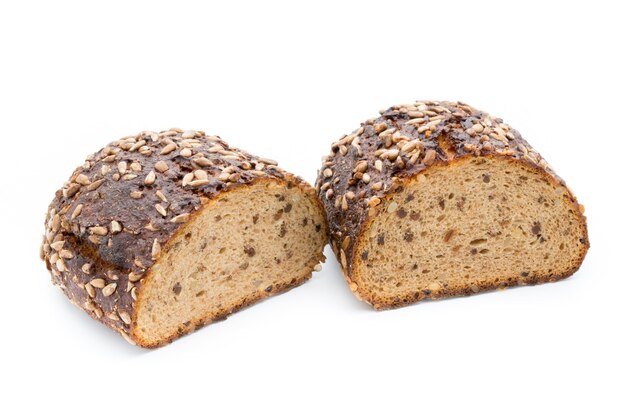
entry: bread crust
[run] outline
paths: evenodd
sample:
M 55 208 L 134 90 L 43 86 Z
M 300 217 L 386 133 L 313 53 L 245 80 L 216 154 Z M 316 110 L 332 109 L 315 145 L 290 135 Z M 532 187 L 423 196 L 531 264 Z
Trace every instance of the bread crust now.
M 140 339 L 132 330 L 135 322 L 136 304 L 141 302 L 141 288 L 151 276 L 151 269 L 168 249 L 168 243 L 185 229 L 185 224 L 225 193 L 263 181 L 276 182 L 287 188 L 298 187 L 314 202 L 323 214 L 323 208 L 312 187 L 300 178 L 279 168 L 275 161 L 258 157 L 229 146 L 217 136 L 207 136 L 203 132 L 172 129 L 158 133 L 147 131 L 115 141 L 89 157 L 81 167 L 77 168 L 63 188 L 57 191 L 46 215 L 46 230 L 41 248 L 41 256 L 50 272 L 53 284 L 61 288 L 71 301 L 99 321 L 118 332 L 130 342 L 146 347 L 157 347 L 193 330 L 194 326 L 154 345 Z M 193 323 L 197 327 L 222 318 L 269 295 L 260 293 L 225 309 L 215 316 Z M 273 287 L 271 294 L 282 292 L 301 284 L 309 275 L 295 278 L 287 285 Z M 320 233 L 326 233 L 327 225 L 322 218 Z M 321 252 L 318 262 L 324 258 Z
M 435 298 L 421 293 L 409 295 L 401 299 L 379 299 L 365 288 L 356 274 L 354 266 L 358 261 L 358 248 L 380 206 L 385 206 L 385 199 L 400 191 L 420 174 L 436 166 L 449 166 L 467 158 L 497 158 L 520 164 L 538 173 L 552 184 L 566 188 L 568 197 L 584 228 L 583 249 L 576 265 L 564 274 L 547 276 L 528 276 L 519 285 L 529 285 L 562 279 L 571 275 L 579 268 L 589 247 L 586 219 L 573 193 L 541 156 L 522 138 L 521 134 L 499 119 L 461 102 L 419 101 L 413 104 L 394 106 L 382 111 L 378 118 L 368 120 L 350 135 L 345 135 L 332 145 L 331 154 L 326 157 L 318 174 L 316 189 L 326 209 L 330 233 L 331 246 L 340 263 L 345 278 L 355 295 L 378 309 L 399 307 L 428 298 Z M 501 288 L 496 282 L 473 286 L 448 288 L 438 293 L 436 298 L 471 294 Z

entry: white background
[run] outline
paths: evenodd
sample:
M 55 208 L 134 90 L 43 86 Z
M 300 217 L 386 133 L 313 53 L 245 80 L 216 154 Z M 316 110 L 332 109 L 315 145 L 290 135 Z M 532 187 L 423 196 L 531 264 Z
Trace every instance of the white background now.
M 2 2 L 0 6 L 1 258 L 0 415 L 8 416 L 38 413 L 90 416 L 143 415 L 467 415 L 494 416 L 579 415 L 624 416 L 626 412 L 625 272 L 624 169 L 625 26 L 619 2 L 552 3 L 508 2 L 308 2 L 129 2 Z M 207 130 L 248 151 L 278 160 L 283 167 L 313 182 L 321 159 L 333 141 L 385 107 L 418 99 L 462 100 L 503 118 L 529 140 L 568 182 L 588 211 L 591 249 L 579 272 L 563 282 L 417 305 L 379 313 L 353 298 L 330 251 L 323 270 L 297 289 L 254 306 L 161 349 L 150 351 L 134 347 L 75 307 L 53 285 L 37 253 L 46 209 L 55 192 L 89 153 L 124 135 L 173 127 Z

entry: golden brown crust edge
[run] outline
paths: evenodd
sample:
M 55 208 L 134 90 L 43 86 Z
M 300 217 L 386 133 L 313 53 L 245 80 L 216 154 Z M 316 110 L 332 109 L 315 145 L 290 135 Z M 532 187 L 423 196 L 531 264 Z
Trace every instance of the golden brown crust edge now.
M 519 133 L 498 119 L 461 102 L 418 101 L 412 104 L 394 106 L 380 112 L 382 116 L 367 121 L 350 135 L 345 135 L 332 145 L 330 154 L 324 161 L 316 182 L 316 189 L 326 209 L 330 231 L 331 246 L 340 263 L 345 278 L 355 295 L 378 309 L 399 307 L 417 302 L 427 297 L 414 294 L 401 300 L 380 300 L 358 285 L 360 280 L 353 274 L 358 244 L 378 209 L 388 196 L 398 191 L 416 176 L 434 166 L 452 164 L 464 158 L 483 157 L 500 158 L 516 162 L 536 171 L 554 185 L 565 187 L 573 207 L 584 228 L 584 249 L 576 266 L 562 275 L 546 277 L 526 277 L 521 285 L 529 285 L 558 280 L 569 276 L 578 270 L 589 247 L 587 227 L 583 209 L 565 183 Z M 501 288 L 494 283 L 487 283 L 477 288 L 455 288 L 440 292 L 437 298 L 465 295 Z
M 203 132 L 172 129 L 158 133 L 147 131 L 115 141 L 87 159 L 81 167 L 77 168 L 63 188 L 58 191 L 47 212 L 46 227 L 40 254 L 51 274 L 53 284 L 61 288 L 68 298 L 92 317 L 121 334 L 128 342 L 142 344 L 131 331 L 134 320 L 135 303 L 140 299 L 142 286 L 169 241 L 183 228 L 185 224 L 219 195 L 261 181 L 276 181 L 287 187 L 297 186 L 312 199 L 320 210 L 323 234 L 327 229 L 322 207 L 313 188 L 302 179 L 279 168 L 275 161 L 255 156 L 229 146 L 217 136 L 207 136 Z M 272 292 L 282 292 L 305 281 L 307 277 L 296 277 L 296 282 Z M 232 307 L 231 313 L 264 297 L 259 296 Z M 173 340 L 176 336 L 159 343 L 148 347 L 156 347 Z M 231 314 L 225 311 L 221 317 Z

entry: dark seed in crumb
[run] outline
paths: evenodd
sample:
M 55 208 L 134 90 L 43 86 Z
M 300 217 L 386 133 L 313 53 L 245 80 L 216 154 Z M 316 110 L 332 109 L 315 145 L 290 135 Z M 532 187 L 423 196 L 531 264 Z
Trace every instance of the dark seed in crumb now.
M 403 218 L 406 217 L 407 213 L 403 208 L 400 208 L 400 209 L 396 211 L 396 213 L 399 218 Z
M 244 253 L 245 253 L 250 257 L 251 257 L 255 256 L 255 252 L 256 253 L 254 248 L 250 246 L 245 246 L 244 249 Z
M 404 240 L 408 242 L 411 242 L 413 240 L 414 236 L 414 234 L 409 230 L 407 230 L 404 235 Z
M 441 200 L 440 198 L 438 203 L 440 207 L 442 210 L 445 209 L 445 200 L 442 198 Z
M 278 220 L 282 217 L 283 211 L 283 209 L 280 209 L 274 216 L 274 220 Z
M 489 183 L 490 181 L 490 176 L 487 174 L 483 174 L 483 182 L 485 183 Z
M 420 214 L 418 212 L 412 211 L 411 211 L 410 215 L 410 219 L 414 221 L 416 221 L 420 219 Z
M 305 217 L 302 222 L 302 225 L 305 226 L 308 224 L 308 218 Z
M 361 254 L 361 259 L 365 261 L 366 260 L 368 260 L 368 251 L 363 251 Z
M 405 203 L 407 203 L 411 201 L 415 198 L 413 194 L 409 194 L 405 199 Z
M 377 240 L 378 245 L 384 245 L 384 235 L 380 234 L 382 235 L 378 235 Z
M 290 203 L 289 203 L 285 206 L 284 211 L 285 213 L 289 213 L 290 212 L 292 208 L 292 204 Z
M 218 222 L 223 218 L 219 215 L 218 215 L 217 216 L 216 215 L 214 219 L 217 223 Z
M 267 292 L 271 292 L 273 288 L 273 286 L 272 285 L 268 286 L 265 290 Z
M 258 214 L 254 214 L 252 218 L 253 224 L 256 224 L 259 218 L 259 215 Z
M 478 250 L 475 248 L 474 247 L 471 251 L 471 254 L 474 255 L 478 253 Z
M 521 272 L 521 276 L 523 277 L 527 277 L 529 274 L 529 272 L 523 271 L 525 272 Z
M 533 225 L 531 230 L 533 234 L 538 235 L 541 231 L 541 225 L 539 222 L 535 222 Z
M 318 232 L 322 231 L 321 230 L 321 226 L 322 225 L 318 224 L 315 226 L 315 231 Z
M 285 223 L 281 223 L 279 234 L 279 238 L 280 236 L 281 238 L 285 236 L 287 232 L 287 229 Z
M 179 282 L 177 282 L 173 287 L 173 292 L 177 295 L 181 294 L 182 288 Z

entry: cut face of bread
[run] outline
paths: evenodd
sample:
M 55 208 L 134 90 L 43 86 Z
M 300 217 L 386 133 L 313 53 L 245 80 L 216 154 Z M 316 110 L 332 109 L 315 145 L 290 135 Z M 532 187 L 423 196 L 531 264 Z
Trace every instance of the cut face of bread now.
M 447 164 L 435 165 L 412 178 L 405 179 L 398 191 L 387 195 L 362 230 L 355 249 L 352 279 L 360 295 L 378 308 L 403 305 L 421 299 L 474 293 L 485 290 L 550 281 L 571 275 L 581 264 L 588 247 L 585 222 L 568 189 L 538 168 L 517 160 L 491 157 L 464 157 Z
M 320 262 L 321 253 L 327 238 L 317 202 L 303 193 L 299 187 L 287 188 L 284 184 L 271 181 L 258 181 L 252 185 L 225 192 L 210 202 L 199 212 L 161 249 L 161 253 L 139 293 L 131 333 L 144 346 L 156 345 L 192 330 L 196 327 L 224 317 L 241 307 L 268 296 L 298 285 L 309 277 L 315 265 Z

